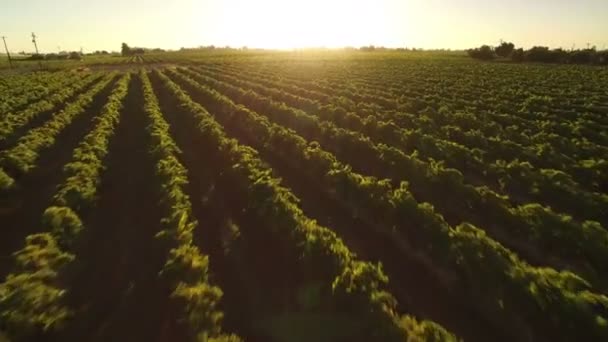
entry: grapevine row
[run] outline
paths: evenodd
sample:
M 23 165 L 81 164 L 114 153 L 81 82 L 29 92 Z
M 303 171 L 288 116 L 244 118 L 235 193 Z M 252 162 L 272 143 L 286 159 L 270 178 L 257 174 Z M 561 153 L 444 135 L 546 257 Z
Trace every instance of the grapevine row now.
M 16 146 L 13 147 L 0 153 L 0 165 L 6 173 L 15 176 L 23 175 L 35 167 L 40 152 L 54 144 L 56 136 L 66 127 L 71 123 L 73 119 L 84 112 L 93 103 L 93 98 L 111 83 L 117 74 L 113 73 L 104 77 L 85 93 L 80 95 L 74 102 L 68 105 L 61 111 L 57 113 L 49 120 L 41 126 L 31 130 L 25 135 L 18 140 Z
M 145 106 L 148 122 L 147 130 L 152 140 L 150 152 L 157 165 L 156 175 L 161 186 L 161 200 L 163 229 L 157 236 L 166 241 L 170 246 L 166 263 L 161 272 L 162 277 L 171 283 L 171 300 L 178 305 L 181 319 L 186 323 L 189 340 L 240 342 L 239 337 L 222 334 L 221 325 L 223 314 L 218 307 L 222 292 L 220 288 L 211 284 L 209 278 L 209 257 L 203 254 L 193 243 L 193 231 L 199 224 L 192 214 L 191 202 L 183 190 L 188 183 L 185 167 L 178 161 L 179 150 L 169 133 L 169 126 L 164 119 L 146 71 L 141 71 L 140 76 L 142 81 Z
M 608 205 L 608 195 L 583 191 L 579 189 L 577 184 L 565 173 L 555 170 L 542 170 L 538 172 L 525 164 L 514 162 L 507 164 L 491 164 L 487 169 L 481 158 L 463 146 L 414 131 L 409 132 L 396 126 L 391 122 L 384 122 L 369 118 L 363 119 L 340 108 L 324 106 L 317 102 L 284 92 L 276 88 L 265 87 L 243 79 L 243 74 L 238 78 L 222 74 L 222 78 L 238 86 L 253 90 L 276 101 L 280 101 L 316 115 L 326 121 L 340 123 L 350 129 L 368 136 L 374 141 L 396 147 L 405 151 L 410 150 L 414 147 L 424 156 L 447 161 L 447 165 L 466 171 L 464 175 L 468 179 L 471 172 L 474 179 L 482 177 L 490 184 L 500 182 L 501 186 L 513 193 L 521 189 L 526 189 L 528 197 L 538 200 L 560 210 L 575 214 L 577 218 L 585 219 L 589 218 L 603 222 L 608 222 L 604 208 Z M 479 156 L 486 151 L 480 151 Z
M 0 119 L 4 118 L 8 113 L 13 112 L 26 105 L 30 104 L 43 98 L 74 82 L 82 76 L 76 74 L 60 73 L 46 74 L 41 77 L 22 77 L 15 81 L 10 83 L 12 87 L 11 89 L 2 91 L 3 96 L 0 96 Z
M 186 109 L 199 120 L 201 133 L 229 159 L 233 165 L 232 175 L 235 184 L 240 184 L 247 197 L 248 208 L 264 222 L 263 228 L 269 229 L 274 234 L 282 237 L 288 245 L 296 248 L 301 255 L 300 265 L 325 281 L 325 286 L 331 284 L 331 296 L 324 305 L 331 307 L 332 302 L 339 308 L 353 310 L 359 314 L 368 317 L 367 322 L 372 326 L 384 328 L 377 330 L 375 337 L 385 336 L 381 340 L 402 340 L 406 335 L 429 334 L 438 334 L 446 339 L 451 337 L 441 328 L 427 322 L 418 323 L 406 316 L 399 321 L 394 312 L 395 302 L 391 295 L 380 290 L 388 279 L 378 266 L 357 260 L 336 234 L 307 218 L 297 206 L 295 197 L 285 188 L 281 186 L 279 180 L 271 176 L 271 172 L 251 150 L 242 146 L 226 136 L 222 128 L 203 107 L 195 103 L 168 78 L 160 73 L 158 75 Z
M 418 127 L 429 129 L 428 122 L 421 121 L 419 117 L 432 116 L 437 116 L 438 111 L 443 114 L 442 117 L 448 120 L 452 120 L 457 113 L 450 113 L 449 107 L 446 102 L 446 97 L 434 96 L 426 96 L 423 94 L 409 100 L 404 100 L 405 107 L 396 107 L 400 111 L 388 110 L 383 116 L 387 119 L 391 119 L 395 120 L 403 127 Z M 541 165 L 563 169 L 563 164 L 572 165 L 577 168 L 568 172 L 576 171 L 584 168 L 579 167 L 563 154 L 557 151 L 552 145 L 549 151 L 545 146 L 542 151 L 542 159 L 538 157 L 536 150 L 525 154 L 525 155 Z M 507 135 L 504 139 L 508 138 L 510 146 L 502 146 L 503 140 L 490 138 L 489 142 L 495 145 L 498 144 L 500 148 L 487 149 L 492 152 L 494 156 L 492 160 L 502 159 L 511 156 L 521 156 L 521 154 L 509 154 L 505 147 L 524 149 L 522 145 L 514 144 L 513 139 L 518 136 L 522 138 L 515 140 L 523 143 L 527 146 L 533 146 L 530 142 L 530 137 L 521 135 L 521 130 L 509 130 Z M 382 113 L 382 111 L 376 110 L 361 103 L 355 103 L 347 98 L 342 97 L 335 101 L 344 107 L 359 113 L 365 112 L 367 117 L 371 113 Z M 473 109 L 482 112 L 477 115 L 481 117 L 482 113 L 493 118 L 506 125 L 514 125 L 514 119 L 513 115 L 488 113 L 486 109 Z M 487 120 L 479 120 L 474 117 L 470 120 L 464 122 L 466 126 L 475 125 L 486 124 Z M 570 146 L 563 139 L 556 135 L 549 136 L 554 141 L 559 138 L 563 141 L 559 144 L 560 148 Z M 324 88 L 325 91 L 331 94 L 343 88 L 333 86 Z M 491 132 L 485 131 L 487 136 L 502 132 L 502 127 L 497 130 L 495 129 Z M 578 146 L 575 150 L 569 149 L 571 155 L 579 152 L 582 144 L 578 144 Z M 536 127 L 537 121 L 532 124 L 523 121 L 524 127 Z M 568 126 L 569 122 L 561 124 L 566 126 L 566 136 L 573 130 Z M 586 156 L 593 156 L 597 155 L 597 150 L 591 149 Z M 403 110 L 418 112 L 418 116 L 404 113 Z M 359 101 L 374 99 L 375 97 L 370 95 L 369 99 L 354 98 Z M 589 134 L 595 131 L 586 129 L 585 136 L 589 136 Z M 543 138 L 550 138 L 546 133 L 537 136 Z M 586 177 L 578 177 L 578 181 L 584 181 Z M 536 144 L 545 144 L 543 139 Z M 260 75 L 256 74 L 256 77 L 263 77 L 268 75 Z M 290 79 L 290 84 L 298 81 Z M 496 129 L 496 122 L 492 122 L 493 125 Z M 560 135 L 565 129 L 560 129 Z M 526 147 L 525 152 L 531 148 Z M 460 101 L 458 98 L 453 101 Z M 522 126 L 522 121 L 518 123 Z M 412 124 L 411 120 L 416 121 Z M 340 93 L 346 96 L 348 92 L 346 94 Z
M 24 110 L 14 113 L 8 113 L 0 122 L 0 143 L 12 136 L 16 130 L 26 125 L 27 124 L 43 112 L 51 110 L 80 91 L 80 90 L 97 81 L 103 76 L 100 73 L 87 76 L 74 83 L 70 86 L 60 90 L 48 98 L 39 101 L 29 106 Z
M 256 94 L 201 75 L 193 75 L 196 79 L 228 94 L 239 102 L 266 114 L 274 121 L 296 130 L 310 141 L 318 141 L 338 157 L 349 162 L 356 169 L 397 180 L 408 180 L 416 197 L 431 202 L 451 217 L 457 217 L 459 221 L 469 221 L 492 229 L 492 222 L 502 222 L 496 225 L 521 240 L 530 240 L 543 251 L 552 254 L 557 245 L 561 254 L 577 258 L 580 254 L 585 256 L 600 275 L 605 274 L 602 260 L 608 256 L 608 233 L 596 222 L 585 222 L 581 225 L 546 208 L 533 204 L 512 208 L 506 200 L 484 188 L 478 189 L 464 183 L 461 175 L 457 170 L 443 168 L 437 164 L 427 164 L 419 160 L 414 156 L 408 156 L 393 148 L 374 144 L 364 137 L 336 127 L 330 122 L 319 123 L 315 117 Z M 495 214 L 488 220 L 488 215 L 480 216 L 479 212 Z M 461 201 L 462 205 L 456 206 L 455 201 Z M 595 272 L 590 273 L 596 277 Z
M 429 256 L 436 267 L 450 273 L 457 272 L 461 290 L 498 323 L 507 321 L 518 327 L 526 334 L 538 322 L 551 327 L 562 336 L 579 338 L 582 331 L 589 339 L 600 339 L 608 336 L 605 314 L 608 303 L 608 298 L 590 291 L 590 285 L 584 280 L 569 272 L 558 272 L 553 269 L 532 267 L 478 229 L 468 223 L 452 228 L 426 203 L 416 203 L 404 181 L 398 189 L 392 189 L 388 183 L 354 173 L 345 165 L 340 164 L 335 158 L 314 144 L 310 145 L 290 131 L 271 123 L 265 118 L 231 101 L 214 90 L 177 73 L 171 74 L 192 89 L 204 100 L 219 121 L 227 125 L 237 125 L 257 146 L 270 149 L 313 179 L 321 180 L 324 187 L 359 216 L 365 216 L 372 222 L 378 222 L 375 226 L 396 241 L 409 241 L 409 245 Z
M 0 316 L 5 325 L 5 330 L 16 338 L 32 337 L 41 332 L 57 331 L 62 328 L 74 313 L 66 303 L 65 298 L 67 293 L 66 268 L 75 260 L 74 249 L 81 233 L 85 228 L 81 215 L 85 210 L 94 206 L 99 183 L 99 175 L 102 170 L 103 159 L 107 154 L 108 143 L 113 133 L 119 118 L 122 102 L 127 94 L 130 75 L 126 74 L 119 81 L 109 97 L 98 118 L 95 126 L 74 151 L 72 161 L 64 167 L 65 181 L 59 186 L 52 205 L 45 210 L 42 216 L 42 223 L 45 233 L 32 234 L 26 237 L 25 247 L 15 253 L 16 265 L 15 269 L 0 286 Z M 110 77 L 99 84 L 101 90 L 114 77 Z M 86 97 L 82 97 L 82 102 L 91 101 Z

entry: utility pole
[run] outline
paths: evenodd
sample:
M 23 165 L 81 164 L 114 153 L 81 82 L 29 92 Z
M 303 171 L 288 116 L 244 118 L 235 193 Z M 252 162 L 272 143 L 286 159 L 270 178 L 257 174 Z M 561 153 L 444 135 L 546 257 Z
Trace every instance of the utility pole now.
M 9 66 L 12 70 L 12 62 L 9 50 L 8 49 L 6 42 L 6 38 L 7 37 L 3 36 L 2 37 L 4 44 L 5 48 L 9 63 Z
M 31 35 L 32 37 L 32 41 L 35 47 L 36 54 L 38 55 L 39 53 L 36 40 L 37 37 L 33 31 Z
M 37 45 L 36 39 L 37 37 L 33 31 L 31 35 L 32 37 L 32 41 L 35 47 L 37 58 L 40 58 L 40 56 Z M 40 60 L 38 61 L 39 67 L 42 71 L 42 62 Z

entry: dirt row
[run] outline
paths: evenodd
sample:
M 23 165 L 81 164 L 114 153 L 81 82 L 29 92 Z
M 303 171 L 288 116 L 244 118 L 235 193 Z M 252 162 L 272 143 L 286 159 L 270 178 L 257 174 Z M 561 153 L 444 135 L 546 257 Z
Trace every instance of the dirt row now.
M 84 220 L 87 230 L 76 257 L 75 276 L 71 283 L 69 302 L 77 312 L 75 318 L 57 340 L 87 341 L 115 341 L 119 340 L 146 341 L 157 340 L 164 322 L 169 293 L 165 284 L 157 279 L 166 258 L 166 251 L 154 236 L 160 229 L 159 193 L 154 173 L 155 167 L 148 151 L 150 147 L 148 134 L 146 130 L 146 115 L 143 109 L 143 97 L 140 78 L 133 76 L 118 126 L 110 142 L 109 153 L 104 163 L 105 171 L 102 175 L 97 206 Z

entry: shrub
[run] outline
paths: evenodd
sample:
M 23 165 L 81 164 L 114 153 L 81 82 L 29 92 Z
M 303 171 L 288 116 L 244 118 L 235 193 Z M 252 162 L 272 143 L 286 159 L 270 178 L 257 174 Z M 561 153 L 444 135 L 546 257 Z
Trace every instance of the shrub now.
M 524 51 L 522 48 L 518 48 L 518 49 L 513 50 L 511 54 L 511 60 L 515 62 L 523 62 L 525 56 Z
M 495 52 L 497 56 L 502 57 L 509 57 L 514 50 L 515 47 L 513 43 L 502 42 L 501 45 L 495 48 Z
M 479 48 L 471 49 L 467 50 L 467 54 L 468 53 L 470 57 L 477 59 L 484 60 L 490 60 L 495 58 L 495 56 L 494 52 L 491 47 L 487 45 L 484 45 Z

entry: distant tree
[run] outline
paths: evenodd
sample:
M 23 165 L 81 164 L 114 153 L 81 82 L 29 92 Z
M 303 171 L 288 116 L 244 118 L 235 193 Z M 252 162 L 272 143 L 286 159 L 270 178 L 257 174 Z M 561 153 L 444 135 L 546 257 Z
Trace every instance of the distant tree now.
M 31 60 L 44 60 L 45 56 L 42 54 L 33 54 L 28 58 Z
M 513 50 L 510 56 L 512 61 L 517 62 L 523 62 L 524 60 L 524 51 L 522 48 L 518 48 Z
M 121 46 L 121 54 L 124 56 L 128 56 L 132 54 L 131 48 L 125 43 L 123 42 Z
M 80 52 L 74 51 L 73 51 L 69 53 L 69 59 L 79 59 L 77 60 L 81 59 L 81 55 Z
M 525 52 L 525 58 L 527 61 L 549 63 L 557 63 L 563 61 L 563 57 L 566 55 L 565 51 L 560 49 L 551 51 L 548 47 L 539 46 L 535 46 Z
M 487 45 L 480 46 L 482 47 L 467 50 L 468 55 L 473 58 L 483 60 L 490 60 L 495 58 L 495 56 L 494 52 L 491 47 Z
M 508 42 L 502 42 L 499 46 L 495 48 L 495 52 L 497 56 L 502 57 L 509 57 L 513 51 L 515 47 L 516 46 L 512 43 Z
M 608 65 L 608 50 L 605 50 L 597 52 L 596 60 L 597 58 L 597 63 L 601 65 Z
M 586 64 L 593 63 L 596 56 L 595 49 L 585 49 L 583 50 L 577 50 L 572 52 L 569 57 L 569 61 L 570 63 L 581 64 Z
M 567 63 L 569 58 L 569 52 L 561 48 L 559 48 L 551 51 L 550 57 L 552 63 Z

